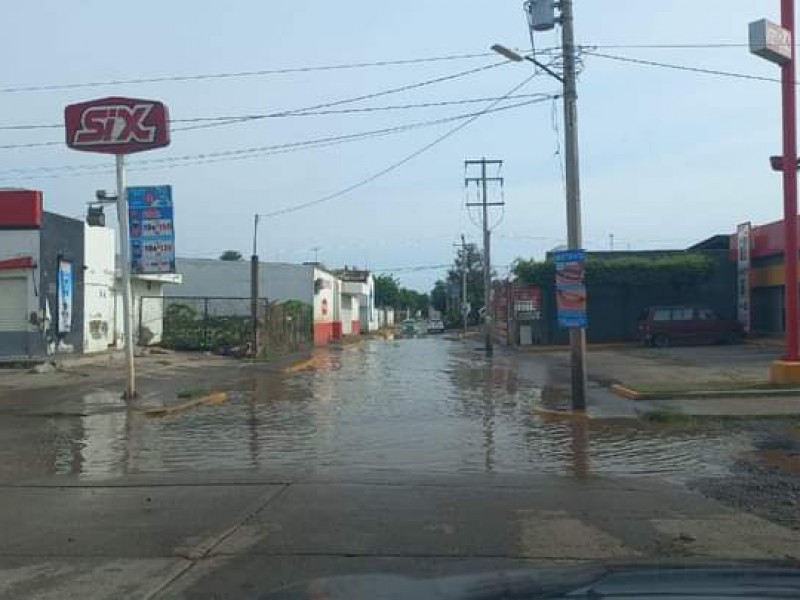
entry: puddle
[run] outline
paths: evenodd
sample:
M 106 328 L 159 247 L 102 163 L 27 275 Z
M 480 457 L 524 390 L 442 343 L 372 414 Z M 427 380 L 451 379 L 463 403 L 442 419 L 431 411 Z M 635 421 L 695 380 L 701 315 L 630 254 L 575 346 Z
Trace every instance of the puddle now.
M 388 342 L 381 339 L 316 354 L 313 369 L 285 375 L 267 374 L 254 379 L 241 392 L 159 420 L 129 411 L 97 413 L 98 403 L 120 401 L 107 395 L 87 395 L 85 414 L 41 420 L 17 419 L 19 447 L 11 448 L 5 440 L 0 449 L 0 473 L 47 473 L 101 475 L 174 471 L 244 469 L 285 471 L 313 469 L 346 473 L 384 469 L 418 473 L 481 472 L 638 475 L 646 474 L 677 478 L 724 474 L 737 454 L 752 447 L 748 434 L 714 426 L 685 430 L 659 427 L 636 421 L 595 421 L 552 418 L 531 410 L 547 387 L 547 371 L 529 365 L 519 369 L 514 357 L 498 353 L 489 360 L 470 346 L 438 338 L 418 338 Z M 32 459 L 19 460 L 19 452 Z

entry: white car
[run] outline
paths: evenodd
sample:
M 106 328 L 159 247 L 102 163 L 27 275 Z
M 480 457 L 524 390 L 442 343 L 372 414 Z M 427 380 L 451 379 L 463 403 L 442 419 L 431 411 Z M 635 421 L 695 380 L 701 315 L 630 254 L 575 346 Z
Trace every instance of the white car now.
M 427 330 L 428 334 L 433 334 L 444 333 L 445 329 L 443 321 L 439 319 L 433 319 L 428 321 Z

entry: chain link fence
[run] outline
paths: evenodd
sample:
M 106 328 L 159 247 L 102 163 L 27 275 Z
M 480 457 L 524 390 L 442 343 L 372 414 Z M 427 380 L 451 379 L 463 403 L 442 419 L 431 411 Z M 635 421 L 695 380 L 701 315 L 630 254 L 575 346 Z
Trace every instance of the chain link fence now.
M 138 344 L 143 345 L 159 344 L 166 348 L 187 351 L 209 351 L 222 354 L 244 355 L 252 354 L 252 337 L 251 298 L 205 297 L 140 297 L 137 309 L 137 322 Z M 259 354 L 267 356 L 277 356 L 311 347 L 313 343 L 312 307 L 299 302 L 272 303 L 260 298 L 258 307 L 259 317 Z

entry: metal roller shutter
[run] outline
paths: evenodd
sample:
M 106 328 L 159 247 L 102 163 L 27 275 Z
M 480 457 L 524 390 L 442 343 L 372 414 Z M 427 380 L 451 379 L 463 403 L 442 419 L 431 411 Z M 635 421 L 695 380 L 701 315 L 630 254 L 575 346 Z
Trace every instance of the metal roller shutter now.
M 27 279 L 23 277 L 8 278 L 4 277 L 0 279 L 0 332 L 19 331 L 27 330 L 28 326 L 27 321 Z

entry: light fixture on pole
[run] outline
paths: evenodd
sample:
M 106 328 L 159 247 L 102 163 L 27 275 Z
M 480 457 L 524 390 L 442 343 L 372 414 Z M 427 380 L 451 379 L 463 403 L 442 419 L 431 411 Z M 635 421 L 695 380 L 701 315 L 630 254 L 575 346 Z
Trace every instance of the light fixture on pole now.
M 559 74 L 533 57 L 524 56 L 499 44 L 492 46 L 492 50 L 514 62 L 529 61 L 563 84 L 565 132 L 565 161 L 568 250 L 582 250 L 582 239 L 577 116 L 577 53 L 574 39 L 573 18 L 573 0 L 561 0 L 559 4 L 561 11 L 560 23 L 562 31 L 563 75 Z M 586 333 L 584 327 L 571 326 L 569 330 L 571 365 L 571 400 L 573 410 L 586 410 Z M 531 31 L 542 31 L 555 27 L 555 3 L 551 0 L 529 0 L 525 5 Z

